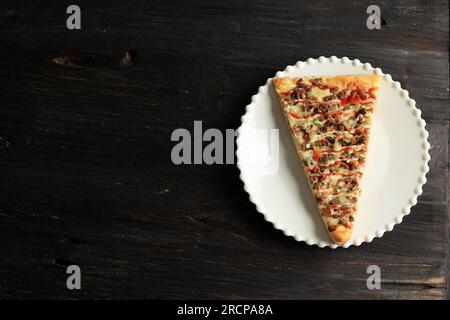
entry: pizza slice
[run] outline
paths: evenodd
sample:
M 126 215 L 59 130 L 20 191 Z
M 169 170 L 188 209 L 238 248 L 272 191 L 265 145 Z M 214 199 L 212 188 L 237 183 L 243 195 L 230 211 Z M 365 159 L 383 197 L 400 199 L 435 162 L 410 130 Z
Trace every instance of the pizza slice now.
M 363 76 L 300 77 L 296 78 L 274 78 L 273 83 L 279 99 L 284 116 L 291 133 L 297 152 L 303 167 L 312 192 L 316 201 L 318 210 L 332 240 L 338 244 L 343 244 L 350 239 L 353 228 L 353 222 L 357 213 L 361 178 L 363 174 L 368 148 L 368 142 L 379 83 L 379 76 L 375 75 Z

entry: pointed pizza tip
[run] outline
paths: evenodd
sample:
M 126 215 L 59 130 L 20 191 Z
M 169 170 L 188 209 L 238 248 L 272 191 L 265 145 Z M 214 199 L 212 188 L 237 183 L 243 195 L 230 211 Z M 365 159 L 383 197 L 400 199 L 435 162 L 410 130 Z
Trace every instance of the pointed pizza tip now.
M 344 244 L 350 240 L 352 233 L 352 229 L 344 226 L 338 226 L 334 231 L 330 232 L 330 236 L 334 243 L 342 245 Z

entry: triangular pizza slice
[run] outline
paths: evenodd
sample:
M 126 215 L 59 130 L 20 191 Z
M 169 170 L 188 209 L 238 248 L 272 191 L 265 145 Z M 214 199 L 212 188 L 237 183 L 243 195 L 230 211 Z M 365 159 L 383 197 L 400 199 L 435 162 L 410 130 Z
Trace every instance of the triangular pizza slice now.
M 351 236 L 361 190 L 360 185 L 368 150 L 368 142 L 379 84 L 379 76 L 375 75 L 367 76 L 339 76 L 284 78 L 274 78 L 273 83 L 281 104 L 284 115 L 312 192 L 316 200 L 318 210 L 332 240 L 338 244 L 343 244 L 349 240 Z

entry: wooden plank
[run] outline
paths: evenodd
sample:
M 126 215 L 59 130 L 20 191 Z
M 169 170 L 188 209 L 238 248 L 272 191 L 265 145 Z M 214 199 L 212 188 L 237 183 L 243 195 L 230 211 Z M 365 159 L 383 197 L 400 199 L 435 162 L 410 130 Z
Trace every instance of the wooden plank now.
M 294 0 L 281 3 L 267 1 L 240 3 L 173 1 L 138 1 L 133 5 L 112 1 L 78 1 L 83 13 L 82 31 L 71 31 L 65 28 L 65 8 L 62 4 L 14 2 L 0 9 L 0 62 L 0 164 L 1 168 L 0 221 L 0 296 L 6 298 L 261 298 L 306 299 L 337 298 L 441 299 L 448 296 L 448 143 L 449 139 L 448 52 L 448 4 L 444 1 L 430 1 L 420 5 L 413 1 L 379 2 L 386 25 L 381 30 L 369 31 L 365 26 L 367 2 L 349 1 L 336 6 L 325 0 L 299 2 Z M 400 226 L 374 242 L 346 250 L 321 249 L 295 242 L 267 223 L 248 200 L 234 166 L 174 166 L 170 160 L 170 134 L 176 127 L 192 128 L 193 120 L 202 120 L 204 128 L 237 128 L 245 106 L 261 84 L 278 70 L 299 60 L 322 55 L 348 56 L 370 62 L 399 80 L 422 109 L 430 135 L 431 170 L 418 204 Z M 77 69 L 58 66 L 50 60 L 66 51 L 96 54 L 107 63 Z M 80 264 L 83 274 L 83 289 L 77 292 L 66 290 L 65 265 Z M 381 266 L 382 290 L 367 290 L 367 267 L 373 264 Z M 121 56 L 129 47 L 139 51 L 138 64 L 132 67 L 120 67 Z

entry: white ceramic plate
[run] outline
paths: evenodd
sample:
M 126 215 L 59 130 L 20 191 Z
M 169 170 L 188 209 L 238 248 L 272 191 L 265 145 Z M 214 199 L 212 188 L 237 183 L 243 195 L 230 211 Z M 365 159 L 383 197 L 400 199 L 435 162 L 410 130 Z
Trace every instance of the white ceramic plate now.
M 335 56 L 328 58 L 309 59 L 305 62 L 300 61 L 296 64 L 276 73 L 277 77 L 378 74 L 382 76 L 378 100 L 374 115 L 366 167 L 361 186 L 362 190 L 358 214 L 355 221 L 352 239 L 342 246 L 359 245 L 364 242 L 370 242 L 376 237 L 380 237 L 387 231 L 391 231 L 395 225 L 401 222 L 404 216 L 409 214 L 412 206 L 416 204 L 418 195 L 422 194 L 422 187 L 426 180 L 425 176 L 429 169 L 427 164 L 430 158 L 429 153 L 428 133 L 420 112 L 406 90 L 402 90 L 399 82 L 394 82 L 389 74 L 385 74 L 378 68 L 373 68 L 370 64 L 346 58 L 339 59 Z M 339 247 L 329 239 L 319 215 L 299 162 L 270 79 L 264 85 L 260 87 L 257 94 L 252 97 L 251 102 L 246 108 L 238 133 L 236 153 L 244 187 L 259 212 L 278 229 L 300 241 L 321 246 Z M 277 140 L 275 136 L 270 140 L 272 129 L 279 129 L 279 146 L 271 143 Z

